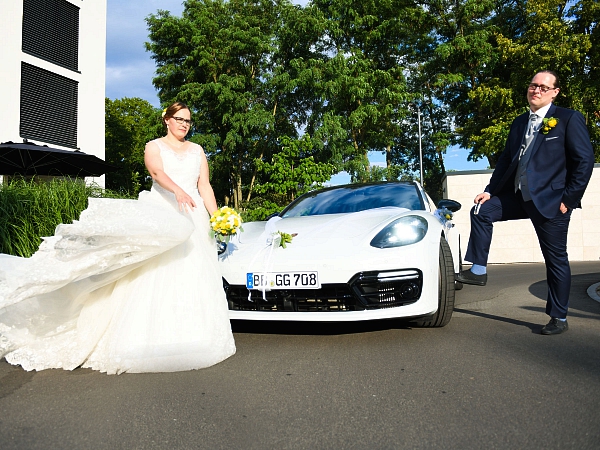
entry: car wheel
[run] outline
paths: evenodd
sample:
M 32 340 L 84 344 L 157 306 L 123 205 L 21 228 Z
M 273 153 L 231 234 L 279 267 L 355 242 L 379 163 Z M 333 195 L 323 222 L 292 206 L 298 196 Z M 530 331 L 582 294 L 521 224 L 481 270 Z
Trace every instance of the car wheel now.
M 442 237 L 440 241 L 439 264 L 438 289 L 438 310 L 426 321 L 419 322 L 419 325 L 423 327 L 442 327 L 448 324 L 452 316 L 455 302 L 455 280 L 454 267 L 450 248 L 446 240 Z

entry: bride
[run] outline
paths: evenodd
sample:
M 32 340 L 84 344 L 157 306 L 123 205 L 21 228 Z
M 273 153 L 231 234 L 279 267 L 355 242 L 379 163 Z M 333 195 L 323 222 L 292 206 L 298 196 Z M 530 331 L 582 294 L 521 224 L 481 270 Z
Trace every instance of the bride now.
M 191 112 L 185 104 L 178 102 L 168 107 L 163 115 L 167 135 L 146 144 L 145 163 L 153 179 L 152 191 L 140 193 L 139 200 L 89 199 L 89 206 L 74 223 L 58 225 L 54 236 L 46 238 L 36 253 L 29 259 L 0 254 L 0 357 L 27 370 L 90 368 L 111 374 L 127 372 L 168 372 L 204 368 L 215 364 L 234 354 L 235 349 L 214 241 L 209 237 L 209 215 L 218 209 L 209 178 L 209 171 L 205 155 L 201 146 L 185 140 L 191 125 Z

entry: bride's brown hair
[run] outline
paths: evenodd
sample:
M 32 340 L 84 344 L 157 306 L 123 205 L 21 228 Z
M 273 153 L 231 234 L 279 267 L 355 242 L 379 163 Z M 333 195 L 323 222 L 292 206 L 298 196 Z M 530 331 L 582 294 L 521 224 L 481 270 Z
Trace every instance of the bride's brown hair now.
M 190 108 L 186 104 L 182 102 L 175 102 L 166 108 L 163 112 L 162 117 L 163 125 L 166 131 L 167 127 L 167 123 L 168 119 L 172 118 L 179 110 L 186 109 L 191 112 Z

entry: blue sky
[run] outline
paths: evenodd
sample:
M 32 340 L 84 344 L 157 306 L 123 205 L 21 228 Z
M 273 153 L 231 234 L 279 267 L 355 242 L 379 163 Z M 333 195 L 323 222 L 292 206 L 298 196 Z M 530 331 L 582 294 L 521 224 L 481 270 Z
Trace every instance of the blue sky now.
M 106 75 L 106 97 L 113 99 L 128 97 L 137 97 L 147 100 L 156 107 L 160 106 L 152 81 L 155 69 L 154 63 L 144 46 L 148 36 L 145 19 L 148 15 L 156 13 L 159 9 L 170 11 L 172 15 L 179 15 L 183 11 L 182 0 L 107 0 L 107 40 Z M 467 161 L 468 152 L 459 148 L 448 149 L 444 159 L 447 170 L 479 170 L 487 168 L 487 160 L 481 160 L 476 163 Z M 380 164 L 385 161 L 384 156 L 378 152 L 370 154 L 370 159 L 373 164 Z M 340 175 L 333 181 L 346 182 L 344 176 Z M 298 0 L 293 3 L 306 4 L 306 0 Z

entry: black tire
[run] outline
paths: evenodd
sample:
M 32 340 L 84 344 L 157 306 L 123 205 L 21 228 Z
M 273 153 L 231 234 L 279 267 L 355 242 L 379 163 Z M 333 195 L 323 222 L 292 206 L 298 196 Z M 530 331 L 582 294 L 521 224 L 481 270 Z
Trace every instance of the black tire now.
M 440 241 L 439 264 L 438 289 L 438 310 L 426 321 L 419 322 L 420 327 L 442 327 L 448 324 L 452 316 L 455 302 L 455 278 L 453 261 L 450 248 L 446 240 L 442 237 Z

